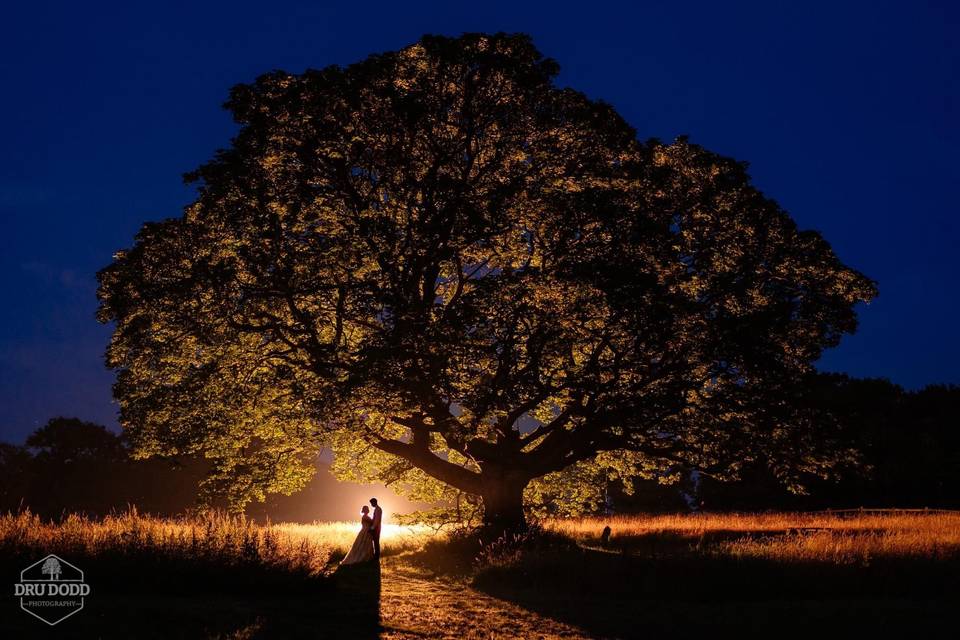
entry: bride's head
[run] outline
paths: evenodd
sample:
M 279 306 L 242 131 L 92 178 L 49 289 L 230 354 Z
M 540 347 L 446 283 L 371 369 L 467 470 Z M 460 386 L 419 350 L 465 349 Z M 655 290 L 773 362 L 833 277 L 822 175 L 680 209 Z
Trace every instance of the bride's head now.
M 369 507 L 365 505 L 363 507 L 362 505 L 361 511 L 362 515 L 368 515 L 369 511 Z

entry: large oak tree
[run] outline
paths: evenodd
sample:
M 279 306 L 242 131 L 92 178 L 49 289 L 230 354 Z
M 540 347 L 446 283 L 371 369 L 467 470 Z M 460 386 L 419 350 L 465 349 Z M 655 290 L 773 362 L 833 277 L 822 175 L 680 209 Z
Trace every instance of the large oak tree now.
M 228 493 L 236 503 L 303 486 L 321 445 L 367 446 L 402 471 L 412 470 L 481 499 L 487 522 L 507 526 L 523 522 L 522 495 L 530 481 L 604 456 L 732 472 L 742 461 L 766 458 L 790 473 L 829 466 L 832 453 L 817 447 L 814 419 L 792 411 L 787 391 L 821 354 L 857 325 L 854 305 L 875 295 L 872 281 L 841 263 L 819 233 L 799 230 L 784 210 L 751 185 L 744 165 L 682 140 L 638 142 L 635 132 L 609 105 L 553 84 L 558 65 L 541 55 L 526 36 L 470 34 L 457 38 L 427 36 L 403 50 L 376 55 L 356 64 L 294 74 L 275 72 L 234 88 L 227 106 L 241 127 L 229 147 L 188 177 L 199 184 L 199 196 L 181 217 L 144 225 L 133 246 L 100 273 L 100 320 L 116 323 L 107 363 L 119 371 L 115 391 L 124 425 L 140 455 L 204 454 L 215 463 L 208 489 Z

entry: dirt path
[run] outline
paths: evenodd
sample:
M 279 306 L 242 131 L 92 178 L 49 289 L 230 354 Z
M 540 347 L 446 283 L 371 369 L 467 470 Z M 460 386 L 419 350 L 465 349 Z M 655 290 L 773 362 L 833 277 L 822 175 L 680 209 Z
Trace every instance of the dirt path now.
M 511 603 L 494 598 L 472 589 L 465 583 L 433 576 L 429 571 L 410 565 L 402 555 L 383 558 L 380 602 L 381 638 L 391 639 L 426 638 L 474 639 L 487 638 L 539 638 L 543 639 L 566 638 L 590 638 L 584 632 L 572 626 L 539 615 Z

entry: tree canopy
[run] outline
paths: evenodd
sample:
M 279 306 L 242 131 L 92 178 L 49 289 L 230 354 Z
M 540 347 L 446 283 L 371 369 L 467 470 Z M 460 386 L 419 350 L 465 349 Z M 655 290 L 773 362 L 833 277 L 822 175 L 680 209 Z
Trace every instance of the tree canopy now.
M 521 495 L 531 481 L 589 464 L 636 474 L 678 463 L 716 474 L 731 474 L 749 460 L 770 459 L 788 483 L 801 471 L 824 472 L 842 453 L 818 446 L 817 421 L 789 401 L 791 384 L 856 325 L 855 305 L 876 295 L 872 281 L 841 262 L 818 232 L 799 230 L 789 214 L 751 185 L 745 165 L 683 140 L 642 142 L 611 106 L 554 84 L 558 67 L 522 35 L 469 34 L 456 38 L 429 36 L 402 50 L 375 55 L 346 68 L 334 66 L 297 75 L 276 71 L 233 89 L 227 105 L 241 128 L 230 146 L 187 177 L 200 191 L 182 216 L 144 225 L 135 242 L 99 274 L 100 320 L 116 323 L 106 362 L 119 371 L 115 388 L 122 421 L 139 455 L 204 454 L 215 464 L 207 489 L 229 495 L 238 504 L 304 486 L 321 446 L 333 446 L 344 475 L 374 472 L 385 479 L 436 484 L 480 499 L 489 523 L 522 521 Z

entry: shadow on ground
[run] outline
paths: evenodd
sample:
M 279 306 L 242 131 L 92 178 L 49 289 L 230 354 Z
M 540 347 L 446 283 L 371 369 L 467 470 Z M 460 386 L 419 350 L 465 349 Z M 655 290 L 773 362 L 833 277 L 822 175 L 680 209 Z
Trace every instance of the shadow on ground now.
M 960 593 L 960 569 L 957 562 L 911 559 L 876 561 L 866 565 L 760 561 L 678 554 L 654 557 L 570 547 L 561 549 L 538 550 L 504 566 L 487 567 L 475 576 L 474 588 L 542 615 L 576 626 L 597 637 L 646 638 L 658 632 L 674 637 L 728 631 L 756 635 L 773 632 L 790 635 L 843 631 L 887 637 L 894 632 L 919 633 L 947 628 L 955 624 L 955 604 Z M 663 539 L 654 545 L 662 550 L 671 545 Z

